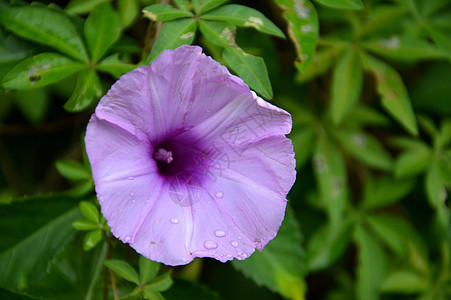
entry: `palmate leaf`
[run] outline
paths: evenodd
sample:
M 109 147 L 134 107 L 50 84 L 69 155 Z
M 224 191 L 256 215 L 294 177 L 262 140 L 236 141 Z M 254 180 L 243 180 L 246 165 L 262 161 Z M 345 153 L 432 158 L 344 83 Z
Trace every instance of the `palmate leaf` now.
M 202 15 L 200 19 L 208 20 L 229 22 L 235 25 L 243 27 L 252 27 L 261 32 L 282 38 L 286 37 L 282 31 L 260 12 L 254 9 L 245 6 L 234 4 L 227 5 L 222 6 L 207 13 Z
M 84 29 L 84 33 L 90 52 L 92 62 L 97 62 L 105 53 L 112 44 L 117 41 L 120 35 L 120 25 L 118 16 L 109 3 L 103 3 L 96 6 L 90 13 L 85 23 Z
M 27 39 L 52 47 L 72 57 L 82 61 L 88 61 L 88 56 L 84 44 L 75 27 L 71 22 L 70 19 L 63 14 L 55 10 L 40 6 L 23 6 L 21 7 L 9 7 L 0 11 L 0 22 L 7 28 L 16 34 Z
M 71 14 L 84 14 L 88 13 L 94 9 L 97 5 L 104 2 L 108 2 L 110 0 L 71 0 L 67 5 L 64 10 Z
M 178 19 L 180 18 L 193 17 L 193 15 L 190 11 L 180 10 L 168 4 L 152 4 L 154 5 L 146 6 L 142 11 L 144 16 L 148 18 L 153 21 L 168 21 Z
M 364 67 L 369 71 L 373 73 L 376 79 L 378 92 L 381 96 L 382 103 L 385 109 L 413 135 L 418 135 L 418 129 L 417 124 L 407 91 L 399 74 L 390 66 L 369 55 L 363 54 L 364 63 Z
M 95 71 L 91 69 L 87 69 L 79 73 L 76 86 L 74 91 L 72 95 L 69 99 L 65 104 L 64 107 L 67 111 L 74 112 L 78 112 L 83 110 L 95 104 L 96 102 L 102 94 L 102 88 L 100 83 L 100 79 Z
M 159 270 L 160 266 L 160 264 L 142 256 L 140 256 L 139 261 L 139 279 L 142 284 L 146 284 L 152 281 L 152 280 L 157 274 Z
M 117 53 L 107 57 L 98 63 L 97 68 L 100 71 L 105 72 L 110 74 L 117 79 L 124 74 L 132 70 L 137 67 L 135 65 L 123 62 L 119 59 L 119 53 L 118 55 Z
M 1 230 L 0 255 L 0 286 L 4 288 L 19 292 L 24 292 L 32 285 L 40 280 L 45 273 L 50 263 L 58 252 L 63 248 L 70 239 L 75 231 L 71 225 L 74 220 L 82 216 L 75 202 L 65 195 L 44 197 L 40 196 L 31 198 L 24 202 L 20 202 L 5 206 L 0 210 L 0 226 Z
M 415 180 L 410 179 L 398 180 L 394 180 L 391 176 L 387 176 L 376 180 L 372 177 L 368 177 L 367 179 L 365 188 L 361 205 L 361 209 L 370 210 L 381 208 L 395 203 L 403 199 L 413 189 L 415 184 Z
M 202 14 L 207 12 L 215 8 L 228 1 L 229 0 L 192 0 L 191 2 L 193 6 L 194 10 L 197 14 Z
M 117 3 L 117 10 L 119 14 L 120 23 L 122 28 L 124 28 L 128 27 L 136 20 L 139 15 L 139 5 L 138 0 L 119 0 Z
M 227 65 L 233 70 L 254 90 L 265 98 L 270 100 L 273 96 L 273 93 L 267 69 L 263 58 L 251 55 L 246 53 L 241 49 L 233 47 L 226 47 L 223 53 L 223 58 Z
M 21 62 L 12 69 L 3 77 L 2 86 L 6 88 L 24 89 L 28 89 L 40 87 L 59 81 L 86 67 L 84 64 L 72 60 L 66 57 L 56 53 L 40 53 Z
M 290 299 L 304 299 L 306 288 L 303 278 L 305 270 L 304 254 L 301 246 L 302 238 L 298 223 L 290 209 L 287 209 L 286 215 L 284 220 L 277 235 L 260 253 L 256 252 L 247 259 L 242 261 L 233 261 L 233 266 L 237 269 L 243 272 L 245 276 L 249 277 L 258 284 L 263 285 L 275 292 L 279 293 L 283 296 Z
M 297 55 L 296 67 L 302 72 L 309 66 L 313 59 L 319 34 L 318 16 L 315 8 L 310 1 L 300 1 L 298 2 L 290 0 L 277 0 L 276 3 L 282 8 L 284 17 L 288 24 L 287 32 L 289 37 L 294 44 Z
M 184 44 L 191 44 L 194 39 L 197 26 L 196 20 L 189 18 L 185 18 L 164 23 L 160 34 L 152 48 L 151 52 L 148 58 L 146 63 L 149 65 L 156 58 L 166 49 L 174 49 Z
M 235 45 L 235 36 L 234 32 L 236 27 L 229 23 L 219 21 L 215 21 L 199 20 L 199 28 L 203 36 L 210 42 L 214 44 L 222 47 L 226 47 Z
M 126 262 L 121 260 L 112 260 L 114 259 L 105 261 L 105 266 L 112 270 L 120 276 L 128 281 L 129 281 L 138 285 L 140 284 L 138 275 L 131 265 L 130 267 L 130 265 Z

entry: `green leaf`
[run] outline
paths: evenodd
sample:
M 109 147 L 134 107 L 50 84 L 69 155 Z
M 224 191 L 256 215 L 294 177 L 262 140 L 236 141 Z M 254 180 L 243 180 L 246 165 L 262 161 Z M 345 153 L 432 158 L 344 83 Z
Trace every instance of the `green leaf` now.
M 436 139 L 437 139 L 437 146 L 438 148 L 442 148 L 446 146 L 451 143 L 451 119 L 446 119 L 441 122 L 440 129 L 439 133 Z
M 31 230 L 24 234 L 19 233 L 21 229 L 16 230 L 15 234 L 20 235 L 20 239 L 16 239 L 3 248 L 0 254 L 0 286 L 18 292 L 23 291 L 32 284 L 38 281 L 45 273 L 50 262 L 72 236 L 74 230 L 71 225 L 73 221 L 81 216 L 78 208 L 76 207 L 62 213 L 54 219 L 48 219 L 45 210 L 48 206 L 51 210 L 55 210 L 48 205 L 54 205 L 55 200 L 67 202 L 67 198 L 49 198 L 37 197 L 25 203 L 20 203 L 9 206 L 3 206 L 0 212 L 2 222 L 7 226 L 15 226 L 9 219 L 14 218 L 23 223 L 24 215 L 29 213 L 31 207 L 35 214 L 43 214 L 47 217 L 36 216 L 37 222 L 33 222 L 33 218 L 27 218 L 26 227 L 30 227 Z M 69 201 L 69 203 L 63 203 L 64 207 L 75 205 Z M 6 231 L 11 231 L 11 227 Z
M 146 284 L 150 282 L 157 274 L 159 270 L 160 266 L 160 264 L 142 256 L 140 256 L 139 261 L 139 275 L 140 281 L 142 284 Z
M 178 8 L 182 10 L 189 11 L 189 5 L 188 0 L 174 0 L 174 2 Z
M 414 148 L 403 153 L 399 155 L 395 163 L 395 167 L 394 171 L 397 178 L 401 178 L 410 177 L 417 175 L 424 172 L 430 165 L 432 160 L 432 153 L 428 146 L 424 145 L 423 147 L 419 148 Z
M 409 270 L 398 270 L 388 275 L 384 280 L 381 287 L 381 292 L 386 293 L 409 294 L 415 294 L 423 292 L 428 288 L 429 284 L 425 278 L 416 273 Z
M 444 202 L 446 198 L 446 192 L 443 181 L 440 169 L 439 161 L 436 157 L 432 162 L 427 172 L 425 180 L 425 186 L 427 198 L 432 207 L 440 211 L 444 206 Z
M 72 112 L 78 112 L 83 110 L 91 106 L 93 106 L 102 94 L 102 89 L 99 78 L 96 72 L 90 68 L 79 73 L 76 86 L 74 91 L 72 95 L 69 99 L 65 104 L 64 107 L 67 111 Z
M 0 22 L 7 28 L 16 34 L 27 39 L 52 47 L 59 50 L 64 53 L 82 61 L 88 61 L 88 56 L 82 40 L 78 34 L 76 29 L 67 16 L 55 10 L 40 6 L 22 6 L 20 7 L 9 7 L 0 11 Z
M 354 233 L 354 240 L 356 243 L 358 251 L 357 282 L 357 299 L 375 300 L 379 298 L 379 290 L 383 280 L 384 280 L 387 261 L 384 251 L 380 246 L 364 228 L 360 226 L 357 226 Z
M 418 242 L 418 235 L 410 223 L 398 216 L 387 214 L 372 214 L 370 215 L 365 215 L 364 220 L 368 226 L 379 238 L 382 241 L 400 258 L 405 258 L 408 252 L 408 243 Z
M 448 51 L 440 49 L 434 45 L 420 39 L 392 36 L 393 37 L 382 39 L 374 39 L 363 42 L 362 46 L 368 50 L 382 56 L 398 61 L 415 62 L 419 60 L 432 59 L 450 58 L 451 56 Z
M 88 251 L 95 247 L 101 240 L 102 238 L 102 231 L 100 230 L 95 230 L 87 233 L 84 240 L 83 247 L 85 251 Z
M 283 297 L 291 299 L 304 299 L 304 295 L 306 291 L 306 285 L 303 278 L 305 268 L 304 255 L 303 250 L 301 246 L 302 238 L 298 223 L 291 210 L 288 209 L 284 220 L 276 237 L 265 247 L 261 253 L 256 252 L 244 261 L 233 261 L 232 263 L 235 268 L 243 272 L 245 276 L 249 277 L 259 285 L 263 285 L 273 291 L 280 293 Z
M 228 1 L 229 0 L 192 0 L 191 2 L 196 13 L 197 14 L 202 14 L 207 12 L 219 6 Z
M 161 294 L 161 293 L 144 289 L 143 294 L 144 294 L 144 298 L 150 300 L 164 300 L 164 298 Z
M 102 3 L 94 8 L 90 13 L 85 23 L 84 29 L 84 33 L 90 52 L 92 62 L 97 62 L 105 53 L 118 39 L 120 35 L 120 22 L 118 16 L 109 3 Z
M 307 127 L 307 126 L 302 127 L 298 126 L 301 128 L 296 128 L 293 132 L 291 136 L 292 141 L 294 146 L 296 162 L 296 166 L 299 168 L 303 166 L 310 157 L 312 153 L 312 151 L 314 144 L 314 140 L 315 134 L 314 130 L 311 126 Z
M 375 109 L 364 105 L 358 104 L 348 113 L 346 118 L 345 123 L 351 127 L 363 127 L 367 126 L 380 127 L 388 127 L 392 121 L 383 114 Z
M 325 6 L 338 9 L 344 9 L 359 10 L 363 8 L 363 4 L 361 0 L 314 0 L 317 2 Z
M 19 61 L 24 59 L 32 55 L 41 50 L 41 46 L 37 46 L 32 43 L 19 38 L 15 35 L 4 30 L 4 28 L 0 27 L 0 63 L 13 62 Z
M 144 286 L 144 290 L 146 291 L 155 292 L 161 292 L 165 291 L 169 289 L 173 283 L 172 279 L 171 278 L 171 272 L 167 272 L 167 273 L 161 275 L 155 278 L 149 283 Z
M 290 39 L 294 44 L 297 55 L 296 66 L 301 72 L 309 66 L 313 60 L 315 53 L 319 32 L 318 16 L 315 7 L 308 1 L 276 0 L 276 2 L 283 11 L 283 15 L 288 24 L 287 32 Z
M 383 147 L 376 138 L 362 131 L 350 129 L 349 130 L 342 128 L 338 130 L 331 129 L 332 134 L 339 142 L 344 149 L 356 158 L 369 166 L 383 170 L 391 170 L 393 166 L 393 160 L 391 156 Z
M 321 201 L 326 209 L 331 225 L 331 230 L 339 230 L 343 217 L 343 213 L 348 202 L 349 191 L 348 189 L 346 167 L 343 155 L 335 145 L 329 139 L 325 132 L 319 132 L 317 135 L 317 144 L 314 150 L 314 154 L 312 160 L 315 176 L 319 191 Z
M 40 87 L 59 81 L 84 68 L 84 65 L 59 54 L 53 53 L 42 53 L 24 60 L 17 65 L 3 77 L 2 84 L 4 88 L 28 89 Z
M 272 35 L 282 38 L 286 38 L 283 32 L 267 18 L 263 14 L 256 10 L 249 7 L 244 6 L 235 4 L 228 4 L 220 7 L 201 16 L 201 19 L 208 20 L 229 22 L 238 26 L 245 27 L 252 27 L 261 32 Z
M 226 47 L 223 53 L 223 58 L 227 65 L 233 70 L 254 90 L 265 98 L 270 100 L 273 96 L 273 93 L 267 69 L 263 58 L 255 56 L 245 53 L 242 49 L 238 49 L 233 47 Z
M 339 124 L 345 116 L 355 105 L 359 100 L 363 84 L 363 70 L 358 53 L 353 48 L 347 50 L 344 54 L 338 61 L 334 69 L 332 80 L 331 111 L 332 119 L 335 124 Z
M 134 269 L 126 262 L 121 260 L 106 260 L 105 262 L 105 266 L 112 270 L 120 276 L 128 281 L 129 281 L 138 285 L 140 284 L 138 275 Z
M 67 5 L 65 8 L 66 11 L 71 14 L 84 14 L 88 13 L 94 9 L 97 5 L 104 2 L 108 2 L 110 0 L 71 0 Z
M 389 35 L 393 33 L 393 28 L 407 15 L 408 11 L 405 6 L 391 5 L 380 5 L 373 6 L 369 11 L 369 15 L 366 22 L 364 23 L 360 33 L 361 36 L 366 36 L 370 37 L 379 36 L 385 36 Z
M 181 19 L 164 23 L 161 32 L 152 48 L 152 50 L 147 60 L 148 65 L 156 58 L 166 49 L 174 49 L 184 44 L 191 44 L 194 39 L 197 26 L 196 24 L 196 20 L 192 19 Z
M 377 209 L 397 202 L 404 198 L 407 194 L 411 192 L 415 184 L 415 180 L 411 180 L 407 179 L 403 180 L 395 180 L 389 176 L 387 176 L 380 179 L 376 180 L 371 177 L 368 177 L 366 183 L 362 202 L 361 207 L 366 210 Z
M 221 299 L 218 294 L 210 290 L 206 287 L 191 281 L 182 280 L 176 278 L 172 287 L 167 291 L 163 293 L 165 300 L 184 300 L 188 299 L 205 300 L 217 300 Z
M 305 68 L 300 68 L 301 65 L 297 64 L 298 70 L 299 71 L 297 79 L 298 82 L 303 83 L 307 82 L 326 73 L 332 66 L 335 62 L 336 58 L 344 51 L 344 47 L 338 46 L 332 47 L 322 48 L 317 51 L 316 52 L 311 63 Z
M 235 26 L 225 22 L 215 21 L 199 20 L 199 28 L 203 36 L 210 42 L 214 44 L 222 47 L 226 47 L 235 45 Z
M 193 17 L 192 13 L 188 11 L 180 10 L 168 4 L 154 4 L 146 7 L 142 11 L 144 16 L 148 18 L 153 21 L 168 21 L 178 19 L 180 18 Z
M 392 67 L 368 55 L 364 55 L 364 66 L 375 75 L 377 85 L 377 89 L 382 98 L 382 104 L 386 110 L 412 134 L 414 135 L 418 135 L 418 128 L 414 113 L 410 101 L 409 96 L 400 76 Z
M 89 179 L 91 175 L 90 174 L 81 163 L 76 161 L 70 160 L 58 160 L 55 164 L 55 166 L 59 173 L 66 178 L 72 180 L 77 181 L 85 179 Z
M 82 231 L 95 230 L 99 228 L 97 223 L 93 223 L 93 222 L 82 219 L 83 220 L 77 220 L 72 223 L 72 226 L 76 229 Z
M 94 222 L 92 223 L 98 224 L 100 219 L 99 218 L 99 212 L 96 206 L 89 202 L 85 201 L 81 201 L 79 205 L 81 212 L 85 218 L 89 221 Z
M 309 240 L 307 247 L 307 263 L 309 272 L 312 272 L 327 268 L 337 261 L 345 252 L 348 247 L 351 231 L 350 222 L 343 222 L 337 227 L 330 224 L 326 224 L 318 229 Z
M 136 68 L 136 66 L 132 64 L 126 63 L 119 60 L 119 54 L 117 53 L 107 57 L 98 63 L 97 68 L 100 71 L 105 72 L 110 74 L 117 79 L 124 74 Z
M 139 5 L 138 0 L 119 0 L 117 3 L 117 10 L 118 10 L 121 27 L 122 28 L 126 28 L 132 24 L 137 18 L 139 15 Z

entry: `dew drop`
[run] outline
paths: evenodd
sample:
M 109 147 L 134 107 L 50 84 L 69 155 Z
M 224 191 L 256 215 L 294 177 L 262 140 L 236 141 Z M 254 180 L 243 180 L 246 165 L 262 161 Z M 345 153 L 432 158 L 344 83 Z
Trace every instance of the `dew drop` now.
M 238 239 L 241 240 L 242 238 L 243 237 L 239 236 Z
M 248 256 L 247 253 L 243 252 L 242 255 L 242 256 L 245 260 Z
M 216 198 L 221 199 L 224 197 L 224 193 L 221 191 L 219 191 L 215 194 Z
M 129 194 L 130 197 L 133 197 L 134 195 L 133 191 L 132 193 L 131 191 Z
M 233 247 L 237 248 L 235 247 L 239 247 L 237 246 L 239 245 L 237 241 L 231 241 L 230 243 Z
M 222 230 L 216 230 L 215 232 L 215 236 L 218 237 L 220 237 L 221 238 L 226 236 L 226 233 Z
M 226 257 L 228 258 L 232 258 L 234 256 L 231 254 L 227 254 Z
M 204 243 L 204 247 L 207 249 L 215 249 L 219 246 L 218 245 L 216 242 L 212 241 L 207 241 Z
M 135 203 L 135 200 L 133 198 L 132 203 Z
M 132 176 L 131 176 L 126 179 L 128 180 L 134 180 L 136 178 Z
M 129 242 L 131 239 L 131 237 L 129 236 L 125 236 L 124 240 L 125 242 Z
M 176 218 L 171 218 L 170 221 L 172 224 L 178 224 L 179 222 L 180 221 Z
M 146 203 L 150 203 L 150 202 L 149 198 L 147 201 L 146 199 Z

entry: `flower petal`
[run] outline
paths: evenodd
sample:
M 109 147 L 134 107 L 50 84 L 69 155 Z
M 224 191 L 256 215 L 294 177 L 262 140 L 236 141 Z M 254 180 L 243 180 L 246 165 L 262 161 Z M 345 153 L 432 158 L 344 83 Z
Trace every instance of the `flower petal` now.
M 103 120 L 99 120 L 94 114 L 88 125 L 85 139 L 86 149 L 90 160 L 94 181 L 96 185 L 101 183 L 129 178 L 158 172 L 156 163 L 150 158 L 153 151 L 152 144 L 142 141 L 127 131 L 115 125 Z

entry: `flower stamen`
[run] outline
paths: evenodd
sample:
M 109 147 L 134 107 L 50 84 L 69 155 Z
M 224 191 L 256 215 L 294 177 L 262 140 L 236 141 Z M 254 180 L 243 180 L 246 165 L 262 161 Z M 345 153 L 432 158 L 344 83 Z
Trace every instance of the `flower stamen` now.
M 155 152 L 154 157 L 155 159 L 166 163 L 169 164 L 174 160 L 173 156 L 172 155 L 172 151 L 167 151 L 167 150 L 163 148 L 160 148 Z

